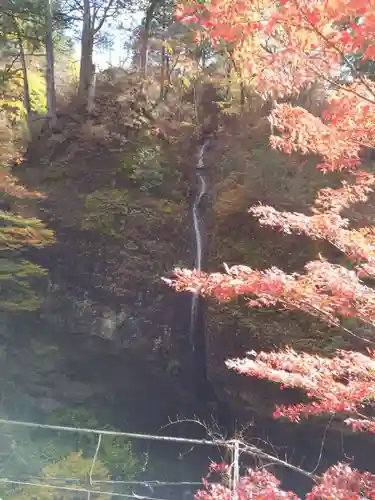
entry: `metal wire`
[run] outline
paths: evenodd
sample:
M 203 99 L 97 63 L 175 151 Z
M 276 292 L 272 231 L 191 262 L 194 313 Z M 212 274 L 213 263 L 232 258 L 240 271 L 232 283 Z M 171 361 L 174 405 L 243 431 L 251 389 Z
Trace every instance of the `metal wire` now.
M 117 493 L 110 491 L 104 491 L 82 488 L 76 488 L 65 486 L 61 486 L 39 483 L 29 482 L 25 481 L 9 480 L 5 478 L 0 478 L 0 483 L 6 484 L 10 484 L 24 486 L 30 486 L 40 488 L 51 489 L 55 490 L 68 491 L 78 493 L 83 493 L 99 495 L 109 495 L 113 497 L 129 498 L 145 500 L 167 500 L 169 499 L 151 497 L 134 494 Z
M 220 446 L 233 449 L 235 446 L 235 441 L 216 440 L 214 441 L 203 439 L 198 439 L 184 438 L 165 436 L 145 434 L 133 433 L 105 430 L 85 428 L 65 426 L 44 424 L 29 422 L 10 420 L 4 419 L 0 419 L 0 424 L 4 424 L 34 428 L 46 429 L 58 431 L 101 435 L 120 436 L 136 439 L 143 439 L 172 442 L 188 443 L 193 444 L 198 444 L 210 446 Z

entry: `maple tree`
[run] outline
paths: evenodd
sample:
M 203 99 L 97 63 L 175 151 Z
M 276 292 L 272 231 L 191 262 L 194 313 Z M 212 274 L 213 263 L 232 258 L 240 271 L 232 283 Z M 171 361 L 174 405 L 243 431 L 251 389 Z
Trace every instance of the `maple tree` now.
M 340 463 L 329 468 L 320 478 L 316 478 L 316 483 L 311 492 L 306 495 L 306 500 L 333 500 L 331 499 L 343 500 L 363 498 L 374 499 L 375 491 L 375 479 L 373 475 L 368 473 L 362 473 L 344 464 Z M 209 484 L 208 480 L 203 481 L 207 490 L 198 491 L 195 497 L 198 500 L 231 500 L 234 498 L 241 500 L 256 499 L 261 500 L 280 500 L 284 499 L 299 500 L 299 497 L 291 491 L 285 491 L 280 488 L 280 481 L 271 473 L 264 469 L 262 470 L 249 470 L 247 475 L 241 478 L 236 486 L 235 491 L 221 484 Z M 210 468 L 211 472 L 216 466 Z
M 199 273 L 194 270 L 176 269 L 173 279 L 166 281 L 178 291 L 191 291 L 227 302 L 237 296 L 245 296 L 250 307 L 277 306 L 288 310 L 297 309 L 316 316 L 332 325 L 341 326 L 343 318 L 351 317 L 372 326 L 375 320 L 375 292 L 370 283 L 375 276 L 375 227 L 354 228 L 343 212 L 355 204 L 367 201 L 375 182 L 375 175 L 361 167 L 363 150 L 375 147 L 375 83 L 353 63 L 353 58 L 365 65 L 375 57 L 375 0 L 329 0 L 283 0 L 276 2 L 269 0 L 182 0 L 178 6 L 176 14 L 181 21 L 195 24 L 197 40 L 208 39 L 215 47 L 227 46 L 251 88 L 256 88 L 261 96 L 272 104 L 269 120 L 271 128 L 270 146 L 286 153 L 298 152 L 319 157 L 318 168 L 323 172 L 341 172 L 346 176 L 340 188 L 326 188 L 319 191 L 310 214 L 281 212 L 272 207 L 261 205 L 250 208 L 250 212 L 264 225 L 289 233 L 303 234 L 317 240 L 325 240 L 343 253 L 352 263 L 351 269 L 322 258 L 306 264 L 304 273 L 288 274 L 274 267 L 261 271 L 242 265 L 227 267 L 225 273 Z M 374 397 L 375 365 L 374 352 L 370 351 L 366 355 L 350 351 L 339 351 L 331 360 L 288 349 L 278 352 L 250 353 L 248 358 L 228 361 L 226 366 L 241 373 L 274 381 L 285 387 L 299 387 L 306 391 L 310 403 L 278 407 L 273 415 L 298 422 L 302 416 L 326 414 L 342 415 L 346 424 L 359 431 L 375 432 L 375 420 L 367 410 L 368 403 Z M 324 474 L 307 498 L 375 498 L 375 476 L 358 472 L 340 464 Z M 253 471 L 238 486 L 237 498 L 297 498 L 292 494 L 279 491 L 276 479 Z M 326 88 L 325 106 L 321 116 L 314 116 L 308 110 L 290 104 L 290 98 L 317 80 Z M 207 491 L 198 493 L 197 498 L 230 498 L 230 492 L 223 485 L 207 486 Z M 372 339 L 362 339 L 369 344 Z

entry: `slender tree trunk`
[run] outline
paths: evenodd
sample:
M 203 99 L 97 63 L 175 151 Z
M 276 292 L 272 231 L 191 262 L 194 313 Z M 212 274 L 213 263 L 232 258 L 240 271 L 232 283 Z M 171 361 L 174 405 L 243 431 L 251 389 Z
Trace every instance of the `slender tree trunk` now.
M 22 39 L 19 33 L 18 36 L 18 45 L 22 70 L 23 78 L 23 85 L 24 95 L 23 99 L 27 117 L 27 122 L 30 141 L 33 137 L 32 128 L 32 111 L 31 106 L 29 85 L 27 67 L 26 59 Z
M 246 102 L 246 98 L 247 96 L 245 84 L 242 75 L 241 71 L 237 66 L 234 58 L 232 53 L 230 53 L 230 58 L 231 64 L 237 76 L 240 86 L 240 101 L 241 107 L 244 107 Z
M 242 77 L 241 76 L 240 85 L 240 103 L 242 107 L 245 105 L 246 98 L 245 87 Z
M 163 32 L 162 36 L 161 59 L 161 67 L 160 90 L 160 100 L 164 100 L 165 96 L 166 81 L 167 73 L 167 55 L 166 38 L 165 34 L 167 24 L 166 21 L 166 15 L 165 6 L 164 4 L 163 13 L 163 17 L 162 26 Z
M 166 74 L 166 48 L 164 44 L 163 45 L 161 49 L 161 66 L 160 87 L 160 100 L 164 99 L 165 90 Z
M 226 63 L 226 100 L 229 101 L 230 101 L 232 96 L 231 97 L 232 83 L 231 77 L 232 69 L 232 64 L 230 60 L 227 60 Z
M 47 95 L 47 103 L 48 115 L 50 122 L 50 127 L 53 128 L 57 125 L 56 105 L 56 92 L 55 85 L 54 62 L 54 53 L 52 31 L 52 11 L 51 0 L 46 0 L 46 43 L 47 65 L 46 77 Z
M 141 31 L 140 38 L 140 69 L 141 73 L 145 78 L 147 75 L 148 52 L 148 48 L 149 32 L 145 29 L 147 28 L 143 28 Z
M 95 103 L 96 80 L 96 69 L 94 63 L 92 66 L 91 84 L 89 88 L 88 95 L 88 99 L 87 108 L 89 113 L 91 113 L 94 111 Z
M 164 0 L 152 0 L 146 12 L 146 15 L 144 21 L 144 26 L 141 32 L 140 58 L 140 71 L 145 78 L 147 76 L 148 54 L 148 46 L 151 29 L 151 25 L 158 5 Z
M 201 61 L 202 71 L 205 71 L 206 67 L 206 51 L 203 46 L 203 48 L 201 57 Z
M 89 94 L 93 76 L 93 58 L 94 36 L 94 32 L 91 25 L 91 21 L 90 0 L 84 0 L 83 25 L 81 39 L 81 49 L 80 72 L 79 91 L 79 95 L 85 107 L 87 108 Z

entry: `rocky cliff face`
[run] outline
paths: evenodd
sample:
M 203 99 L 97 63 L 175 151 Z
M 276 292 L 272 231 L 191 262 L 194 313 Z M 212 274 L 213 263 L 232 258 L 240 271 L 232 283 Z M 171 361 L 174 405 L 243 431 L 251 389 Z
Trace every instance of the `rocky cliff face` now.
M 109 351 L 133 353 L 174 386 L 182 399 L 193 390 L 191 373 L 195 364 L 188 339 L 190 297 L 172 292 L 161 280 L 175 266 L 192 266 L 193 239 L 190 203 L 195 188 L 194 174 L 197 139 L 193 122 L 187 125 L 178 120 L 179 109 L 165 111 L 157 124 L 135 119 L 129 124 L 129 106 L 117 89 L 105 82 L 101 94 L 99 87 L 98 108 L 91 121 L 81 124 L 78 118 L 67 113 L 61 133 L 40 138 L 16 173 L 27 187 L 44 192 L 48 196 L 36 205 L 21 207 L 25 215 L 38 215 L 56 232 L 57 244 L 33 254 L 32 259 L 50 271 L 41 313 L 53 330 L 61 332 L 65 328 L 73 338 L 97 339 Z M 264 122 L 253 123 L 250 114 L 219 117 L 211 87 L 202 93 L 199 124 L 204 135 L 215 132 L 205 156 L 209 193 L 205 202 L 205 269 L 218 270 L 223 262 L 264 268 L 273 265 L 296 271 L 317 254 L 319 247 L 300 237 L 287 237 L 261 228 L 247 213 L 247 208 L 259 201 L 290 210 L 306 210 L 318 188 L 326 182 L 315 171 L 313 158 L 303 165 L 302 158 L 269 152 Z M 287 344 L 310 350 L 333 349 L 344 342 L 334 332 L 330 333 L 331 342 L 327 342 L 324 328 L 301 315 L 250 310 L 243 304 L 221 305 L 209 301 L 205 306 L 205 331 L 208 377 L 219 401 L 225 401 L 235 414 L 247 419 L 250 411 L 268 417 L 281 393 L 272 384 L 262 383 L 229 373 L 223 361 L 252 349 L 265 349 Z
M 24 420 L 33 420 L 44 417 L 61 408 L 72 409 L 83 408 L 103 422 L 114 423 L 121 428 L 149 429 L 164 425 L 170 415 L 187 414 L 189 407 L 195 408 L 194 395 L 188 372 L 189 357 L 185 355 L 187 367 L 181 367 L 182 349 L 181 345 L 183 341 L 176 330 L 172 331 L 173 321 L 166 306 L 163 318 L 148 310 L 145 304 L 127 302 L 120 310 L 88 297 L 89 293 L 50 280 L 45 289 L 45 299 L 38 312 L 2 315 L 1 334 L 4 340 L 3 361 L 0 375 L 3 410 Z
M 194 188 L 190 183 L 194 159 L 196 139 L 191 126 L 168 129 L 168 115 L 162 137 L 153 123 L 143 123 L 138 130 L 113 127 L 113 121 L 128 116 L 128 108 L 113 89 L 111 94 L 106 83 L 107 93 L 98 98 L 104 100 L 101 117 L 99 110 L 89 123 L 79 123 L 79 117 L 69 114 L 60 118 L 65 124 L 60 134 L 42 136 L 31 148 L 24 163 L 14 170 L 24 185 L 36 187 L 47 196 L 40 202 L 16 202 L 11 210 L 24 215 L 40 217 L 55 232 L 57 243 L 48 248 L 30 252 L 30 259 L 48 270 L 48 277 L 40 284 L 44 298 L 40 310 L 30 320 L 30 335 L 38 336 L 38 325 L 63 356 L 70 357 L 70 349 L 81 353 L 81 363 L 86 365 L 85 376 L 73 351 L 72 362 L 77 378 L 89 378 L 88 366 L 98 361 L 99 371 L 105 370 L 111 357 L 124 367 L 116 372 L 113 392 L 118 395 L 122 383 L 123 393 L 134 392 L 133 417 L 143 414 L 146 420 L 154 419 L 164 425 L 169 416 L 194 411 L 196 382 L 192 376 L 195 361 L 191 351 L 188 337 L 190 296 L 174 293 L 162 280 L 174 266 L 191 266 L 193 245 L 189 207 Z M 53 376 L 53 393 L 56 399 L 69 397 L 64 388 L 60 390 L 59 376 Z M 139 402 L 136 393 L 144 395 L 154 410 Z M 35 383 L 41 392 L 46 373 L 42 374 Z M 65 364 L 56 354 L 55 365 Z M 104 377 L 111 392 L 111 377 Z M 88 404 L 86 395 L 80 403 Z

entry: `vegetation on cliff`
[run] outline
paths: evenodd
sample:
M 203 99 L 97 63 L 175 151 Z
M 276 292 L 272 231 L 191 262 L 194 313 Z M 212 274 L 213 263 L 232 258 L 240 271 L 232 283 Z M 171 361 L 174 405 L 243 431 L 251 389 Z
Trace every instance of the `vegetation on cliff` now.
M 369 4 L 369 17 L 348 4 L 344 18 L 334 1 L 322 8 L 293 2 L 251 4 L 222 1 L 218 4 L 184 3 L 184 23 L 174 17 L 172 2 L 150 0 L 143 5 L 131 1 L 35 2 L 8 0 L 1 27 L 0 144 L 1 187 L 4 193 L 0 225 L 1 252 L 0 283 L 5 299 L 0 307 L 8 313 L 39 310 L 42 301 L 38 284 L 62 280 L 113 308 L 102 320 L 101 335 L 109 338 L 125 324 L 127 339 L 120 338 L 120 345 L 140 345 L 147 361 L 159 355 L 169 377 L 179 376 L 185 367 L 175 358 L 171 331 L 185 349 L 187 328 L 175 298 L 159 279 L 172 269 L 193 266 L 189 211 L 190 198 L 194 193 L 194 152 L 202 139 L 210 138 L 205 164 L 209 191 L 205 206 L 206 274 L 178 270 L 176 287 L 223 299 L 224 303 L 207 302 L 206 334 L 208 376 L 221 400 L 270 416 L 275 401 L 282 401 L 278 415 L 299 419 L 301 412 L 338 414 L 343 409 L 332 403 L 335 398 L 357 417 L 347 423 L 366 429 L 372 428 L 372 418 L 358 424 L 358 406 L 371 399 L 372 375 L 367 373 L 365 382 L 351 377 L 346 388 L 335 382 L 331 364 L 322 356 L 332 356 L 336 349 L 357 350 L 361 337 L 371 341 L 373 288 L 362 283 L 363 273 L 372 274 L 373 230 L 369 227 L 373 211 L 371 163 L 363 157 L 373 145 L 373 93 L 370 34 L 373 6 Z M 144 9 L 143 23 L 126 38 L 132 60 L 127 67 L 93 72 L 94 46 L 110 44 L 109 24 L 134 7 Z M 60 440 L 55 450 L 39 463 L 34 474 L 51 477 L 75 471 L 83 483 L 95 443 L 78 443 L 73 454 Z M 123 441 L 97 463 L 103 480 L 118 474 L 117 463 L 124 463 L 123 476 L 133 477 L 135 465 L 128 444 Z M 276 385 L 259 385 L 257 377 L 308 390 L 315 401 L 310 406 L 286 407 Z M 274 493 L 278 487 L 272 476 L 256 473 L 242 480 L 244 495 Z M 66 36 L 67 28 L 81 30 L 81 60 L 78 82 L 66 68 L 73 55 Z M 230 368 L 252 376 L 252 380 L 230 378 L 223 361 L 239 356 L 246 349 L 266 351 L 277 346 L 281 354 L 261 354 L 255 359 L 229 364 Z M 333 363 L 342 379 L 351 368 L 360 379 L 365 357 L 354 358 L 350 369 L 338 356 Z M 309 385 L 317 364 L 325 367 L 324 392 Z M 321 488 L 347 471 L 339 466 L 327 473 Z M 224 262 L 228 263 L 228 274 L 209 274 Z M 349 72 L 353 82 L 331 72 L 332 67 Z M 28 491 L 16 491 L 17 498 L 30 498 Z M 354 481 L 373 480 L 353 472 Z M 251 268 L 229 267 L 236 262 L 245 262 Z M 367 60 L 360 70 L 352 58 Z M 40 489 L 33 496 L 53 499 Z M 228 489 L 219 486 L 217 491 L 224 499 Z M 347 395 L 358 382 L 358 393 Z M 141 304 L 140 314 L 129 304 Z M 329 173 L 323 178 L 316 165 Z M 358 201 L 367 201 L 365 208 L 358 208 Z M 363 160 L 360 175 L 354 168 Z

